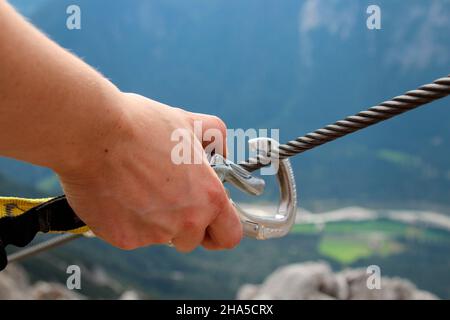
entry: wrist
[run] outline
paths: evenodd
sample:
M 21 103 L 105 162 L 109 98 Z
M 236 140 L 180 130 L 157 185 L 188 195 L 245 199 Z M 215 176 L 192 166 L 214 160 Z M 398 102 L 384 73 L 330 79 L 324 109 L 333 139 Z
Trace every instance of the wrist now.
M 78 175 L 82 173 L 96 172 L 98 166 L 102 163 L 105 158 L 109 156 L 117 141 L 120 132 L 124 130 L 126 126 L 123 98 L 123 94 L 113 85 L 107 81 L 107 83 L 98 84 L 95 96 L 90 101 L 85 101 L 85 105 L 78 107 L 77 111 L 66 128 L 67 131 L 58 145 L 55 156 L 50 159 L 47 166 L 60 175 Z

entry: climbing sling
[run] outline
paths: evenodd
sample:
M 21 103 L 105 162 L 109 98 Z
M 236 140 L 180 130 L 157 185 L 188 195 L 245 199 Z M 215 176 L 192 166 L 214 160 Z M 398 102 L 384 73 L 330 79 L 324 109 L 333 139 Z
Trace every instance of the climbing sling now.
M 5 249 L 6 245 L 13 245 L 19 247 L 23 247 L 29 244 L 34 238 L 38 232 L 47 233 L 62 233 L 66 232 L 81 233 L 88 231 L 88 229 L 82 221 L 75 214 L 66 201 L 64 196 L 51 199 L 25 199 L 9 197 L 0 197 L 0 270 L 3 270 L 7 264 L 7 259 Z
M 276 215 L 267 217 L 255 215 L 245 211 L 230 199 L 238 211 L 246 236 L 262 240 L 271 238 L 282 237 L 288 233 L 295 221 L 297 202 L 295 180 L 288 158 L 344 136 L 442 98 L 450 94 L 450 75 L 416 89 L 342 120 L 283 144 L 279 144 L 275 141 L 262 138 L 250 142 L 251 146 L 257 150 L 257 156 L 239 164 L 234 163 L 218 155 L 212 156 L 211 165 L 223 183 L 227 182 L 241 190 L 253 195 L 261 195 L 264 189 L 264 180 L 251 175 L 251 172 L 271 164 L 275 161 L 280 161 L 277 175 L 280 191 L 280 201 Z M 6 267 L 8 260 L 5 249 L 7 245 L 23 247 L 29 244 L 39 232 L 46 233 L 64 233 L 81 234 L 90 230 L 70 207 L 64 195 L 56 198 L 40 199 L 0 198 L 0 271 Z M 266 143 L 270 148 L 258 148 L 261 142 Z

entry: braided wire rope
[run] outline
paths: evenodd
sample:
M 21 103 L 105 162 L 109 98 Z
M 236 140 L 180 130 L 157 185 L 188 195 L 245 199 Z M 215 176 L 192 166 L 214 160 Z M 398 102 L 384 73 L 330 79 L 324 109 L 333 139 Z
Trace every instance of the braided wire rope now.
M 275 158 L 282 160 L 299 154 L 352 133 L 389 119 L 434 101 L 445 97 L 450 94 L 450 75 L 436 80 L 432 83 L 424 85 L 415 90 L 409 91 L 402 95 L 365 110 L 317 130 L 280 145 L 272 150 L 270 158 L 259 154 L 255 157 L 251 158 L 246 161 L 239 163 L 242 167 L 251 172 L 259 169 L 270 164 L 270 160 Z

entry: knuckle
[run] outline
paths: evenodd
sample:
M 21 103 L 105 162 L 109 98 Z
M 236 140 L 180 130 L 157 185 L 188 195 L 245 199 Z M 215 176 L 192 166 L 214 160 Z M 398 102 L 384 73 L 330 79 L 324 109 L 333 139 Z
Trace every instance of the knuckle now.
M 202 224 L 199 218 L 199 217 L 194 216 L 194 214 L 192 213 L 187 213 L 184 218 L 182 222 L 182 229 L 186 231 L 193 232 L 195 232 L 201 229 L 202 228 Z

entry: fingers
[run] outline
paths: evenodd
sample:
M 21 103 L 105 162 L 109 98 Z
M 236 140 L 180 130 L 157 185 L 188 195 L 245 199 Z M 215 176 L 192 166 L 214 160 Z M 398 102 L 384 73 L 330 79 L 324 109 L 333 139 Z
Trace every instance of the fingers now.
M 242 226 L 238 215 L 235 209 L 231 204 L 225 193 L 222 194 L 216 190 L 213 196 L 209 196 L 211 199 L 209 206 L 203 207 L 208 209 L 202 213 L 194 213 L 182 223 L 181 231 L 178 234 L 172 241 L 173 245 L 181 252 L 190 252 L 200 245 L 204 246 L 207 249 L 212 250 L 231 249 L 238 245 L 242 238 L 243 234 Z M 199 216 L 207 217 L 214 217 L 212 220 L 199 222 Z M 212 214 L 215 206 L 221 211 L 216 215 Z
M 238 215 L 225 193 L 221 184 L 220 185 L 221 191 L 220 195 L 216 195 L 216 199 L 212 201 L 214 206 L 215 201 L 219 203 L 220 212 L 204 231 L 204 237 L 201 243 L 205 248 L 212 250 L 231 249 L 238 245 L 242 238 L 243 234 L 242 226 Z M 205 148 L 206 153 L 211 154 L 212 151 L 226 157 L 226 133 L 227 129 L 225 124 L 219 117 L 195 113 L 192 113 L 193 121 L 201 121 L 202 126 L 201 137 L 199 132 L 194 132 Z
M 185 252 L 190 252 L 192 251 L 201 244 L 205 236 L 205 229 L 198 225 L 194 222 L 184 223 L 181 233 L 172 240 L 172 244 L 175 246 L 178 251 Z
M 209 186 L 203 190 L 202 196 L 203 204 L 199 207 L 194 208 L 192 212 L 185 214 L 178 228 L 178 235 L 171 241 L 179 251 L 186 252 L 194 250 L 197 246 L 202 245 L 206 248 L 212 250 L 231 249 L 238 245 L 242 238 L 243 234 L 243 229 L 238 214 L 228 198 L 222 184 L 217 178 L 210 167 L 208 168 L 211 172 L 213 180 L 208 183 Z
M 200 245 L 212 250 L 231 249 L 238 245 L 241 240 L 243 235 L 243 231 L 239 216 L 229 200 L 221 183 L 211 168 L 208 168 L 217 185 L 212 194 L 208 196 L 209 200 L 206 210 L 220 211 L 218 215 L 211 214 L 211 211 L 207 212 L 202 216 L 213 216 L 213 221 L 204 222 L 203 228 L 193 221 L 185 223 L 181 231 L 172 241 L 174 245 L 179 251 L 186 252 L 191 251 Z M 197 138 L 201 143 L 207 154 L 218 153 L 226 158 L 226 144 L 227 128 L 224 122 L 218 117 L 199 113 L 188 113 L 193 125 L 194 133 Z
M 196 130 L 196 127 L 194 125 L 194 132 L 196 136 L 202 143 L 203 147 L 207 153 L 211 154 L 212 152 L 220 154 L 226 158 L 226 133 L 227 129 L 225 123 L 219 118 L 215 116 L 208 115 L 197 113 L 191 113 L 194 122 L 199 121 L 201 124 L 201 130 Z
M 225 249 L 231 249 L 237 246 L 240 242 L 243 236 L 243 229 L 238 215 L 236 211 L 228 200 L 228 205 L 224 209 L 208 227 L 205 234 L 202 244 L 206 249 L 214 250 Z

